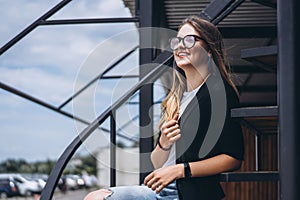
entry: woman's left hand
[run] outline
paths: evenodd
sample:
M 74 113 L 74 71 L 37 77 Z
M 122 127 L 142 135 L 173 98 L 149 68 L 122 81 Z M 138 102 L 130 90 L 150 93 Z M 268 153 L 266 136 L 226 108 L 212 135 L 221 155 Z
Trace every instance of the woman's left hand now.
M 184 169 L 183 164 L 176 164 L 178 165 L 174 165 L 161 168 L 154 171 L 147 176 L 144 181 L 144 184 L 150 188 L 158 193 L 165 187 L 175 180 L 183 177 L 184 171 L 183 173 Z

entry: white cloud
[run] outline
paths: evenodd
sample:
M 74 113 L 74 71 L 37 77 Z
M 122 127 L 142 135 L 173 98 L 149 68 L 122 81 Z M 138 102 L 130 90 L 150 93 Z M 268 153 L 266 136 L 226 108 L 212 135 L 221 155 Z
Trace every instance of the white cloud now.
M 0 0 L 0 25 L 1 23 L 0 30 L 0 46 L 2 46 L 30 24 L 47 11 L 52 7 L 57 4 L 60 0 L 45 1 L 34 1 L 22 0 L 14 1 Z
M 60 26 L 52 28 L 46 27 L 42 27 L 36 30 L 15 46 L 6 53 L 0 57 L 0 66 L 2 66 L 2 73 L 0 76 L 0 81 L 6 81 L 14 86 L 29 92 L 34 95 L 56 103 L 62 100 L 65 94 L 70 97 L 76 77 L 76 84 L 83 85 L 91 80 L 108 66 L 119 58 L 137 44 L 137 39 L 136 35 L 126 33 L 119 36 L 121 29 L 125 30 L 126 26 L 100 25 L 86 27 L 78 26 Z M 94 56 L 93 63 L 85 64 L 86 60 L 95 49 L 97 49 L 97 55 Z M 88 65 L 88 69 L 83 74 L 81 69 L 83 64 Z M 116 30 L 106 29 L 102 28 L 113 26 Z M 112 34 L 108 39 L 102 35 L 109 35 L 108 32 Z
M 74 1 L 70 3 L 64 8 L 53 16 L 51 19 L 58 19 L 75 18 L 79 18 L 112 17 L 122 17 L 126 16 L 129 17 L 130 13 L 128 8 L 125 8 L 124 4 L 122 0 L 108 0 L 110 1 L 105 0 L 95 1 L 88 0 L 86 1 Z
M 8 85 L 13 83 L 13 87 L 17 88 L 22 91 L 29 94 L 33 95 L 38 98 L 43 99 L 47 102 L 47 101 L 54 104 L 58 104 L 65 100 L 66 96 L 70 96 L 72 91 L 73 81 L 63 76 L 51 74 L 52 73 L 46 73 L 36 68 L 17 69 L 13 70 L 2 67 L 0 69 L 0 80 Z M 17 76 L 17 82 L 15 80 Z

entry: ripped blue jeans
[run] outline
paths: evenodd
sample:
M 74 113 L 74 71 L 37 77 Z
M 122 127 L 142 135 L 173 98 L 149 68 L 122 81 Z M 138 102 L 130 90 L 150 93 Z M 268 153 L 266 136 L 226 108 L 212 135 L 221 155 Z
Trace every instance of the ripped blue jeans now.
M 166 187 L 158 194 L 157 194 L 151 189 L 144 185 L 136 186 L 123 186 L 113 187 L 108 189 L 113 193 L 103 199 L 108 200 L 179 200 L 176 184 L 176 182 L 174 181 Z

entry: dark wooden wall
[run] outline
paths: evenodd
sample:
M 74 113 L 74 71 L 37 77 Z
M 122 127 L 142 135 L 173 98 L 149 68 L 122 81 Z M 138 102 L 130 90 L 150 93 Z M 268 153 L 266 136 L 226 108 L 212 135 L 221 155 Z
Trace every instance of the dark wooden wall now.
M 226 195 L 225 200 L 275 200 L 279 199 L 279 182 L 275 181 L 274 182 L 268 181 L 263 181 L 261 182 L 221 182 L 222 186 Z M 278 138 L 277 134 L 271 133 L 264 133 L 259 135 L 258 146 L 259 152 L 258 157 L 260 161 L 259 166 L 259 170 L 268 171 L 278 171 Z M 240 170 L 237 171 L 256 171 L 255 146 L 255 131 L 253 131 L 248 128 L 243 127 L 245 146 L 245 159 Z

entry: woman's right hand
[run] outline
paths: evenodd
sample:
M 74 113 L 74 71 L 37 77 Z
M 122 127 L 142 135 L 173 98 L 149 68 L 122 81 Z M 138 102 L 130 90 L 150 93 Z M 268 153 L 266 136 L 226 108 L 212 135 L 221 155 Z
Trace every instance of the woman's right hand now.
M 159 141 L 162 146 L 162 147 L 167 149 L 171 147 L 173 143 L 177 141 L 181 136 L 180 132 L 180 128 L 178 124 L 178 122 L 179 114 L 177 113 L 171 120 L 163 124 L 161 128 L 161 135 Z

